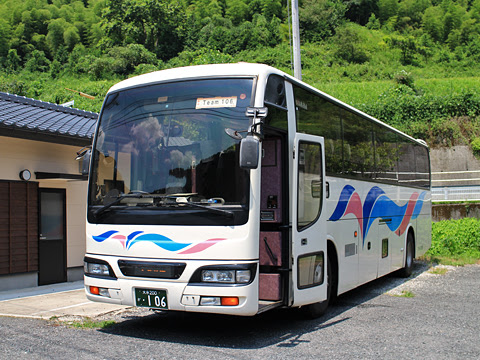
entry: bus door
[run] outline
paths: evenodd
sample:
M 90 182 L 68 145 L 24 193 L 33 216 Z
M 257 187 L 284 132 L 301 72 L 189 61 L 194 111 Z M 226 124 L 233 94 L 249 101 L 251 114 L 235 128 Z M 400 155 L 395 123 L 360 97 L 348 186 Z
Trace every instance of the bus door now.
M 293 261 L 292 272 L 293 294 L 293 307 L 326 300 L 327 294 L 327 274 L 326 215 L 323 209 L 325 205 L 325 188 L 324 141 L 323 137 L 303 134 L 297 134 L 295 139 L 292 192 L 292 253 Z

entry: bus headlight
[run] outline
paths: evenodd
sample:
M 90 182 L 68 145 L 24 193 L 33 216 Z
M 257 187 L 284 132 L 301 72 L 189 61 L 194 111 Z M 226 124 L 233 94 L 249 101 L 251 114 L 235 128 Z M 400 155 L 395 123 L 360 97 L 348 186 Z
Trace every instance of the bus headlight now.
M 85 257 L 84 260 L 84 271 L 85 275 L 94 277 L 111 278 L 116 278 L 112 269 L 107 262 L 102 260 Z
M 239 285 L 247 285 L 253 282 L 257 269 L 257 263 L 246 263 L 248 264 L 220 265 L 212 265 L 199 268 L 194 272 L 189 282 L 191 284 L 210 284 Z
M 84 268 L 84 270 L 86 274 L 104 276 L 109 276 L 109 269 L 107 265 L 103 264 L 89 263 L 85 263 Z
M 235 283 L 235 271 L 221 270 L 203 270 L 202 273 L 201 278 L 202 282 L 227 283 Z

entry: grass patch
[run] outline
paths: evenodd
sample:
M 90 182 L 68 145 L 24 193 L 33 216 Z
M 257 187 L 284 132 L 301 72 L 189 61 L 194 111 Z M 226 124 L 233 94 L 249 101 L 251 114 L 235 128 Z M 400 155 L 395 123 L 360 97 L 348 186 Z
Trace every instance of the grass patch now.
M 115 321 L 112 320 L 96 321 L 88 318 L 81 321 L 74 321 L 69 324 L 69 326 L 76 328 L 89 329 L 105 329 L 110 327 L 114 325 Z
M 448 269 L 447 268 L 435 267 L 436 268 L 432 268 L 429 272 L 430 274 L 441 275 L 445 275 L 448 271 Z
M 475 204 L 479 204 L 480 202 L 480 200 L 471 200 L 461 201 L 453 200 L 451 201 L 432 201 L 432 204 L 435 205 L 462 205 Z
M 432 264 L 436 264 L 456 266 L 462 266 L 476 264 L 480 264 L 480 258 L 476 256 L 463 255 L 453 256 L 454 255 L 448 256 L 434 256 L 426 255 L 420 258 L 420 259 Z
M 397 297 L 412 298 L 416 295 L 412 292 L 408 290 L 401 290 L 403 291 L 399 294 L 393 294 L 393 296 Z

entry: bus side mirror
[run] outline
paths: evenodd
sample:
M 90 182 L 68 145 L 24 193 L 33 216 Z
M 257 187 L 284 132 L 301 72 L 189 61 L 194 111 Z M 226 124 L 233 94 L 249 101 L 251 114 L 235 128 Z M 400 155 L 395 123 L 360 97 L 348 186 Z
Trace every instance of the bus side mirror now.
M 243 169 L 256 169 L 258 166 L 259 160 L 260 144 L 259 140 L 255 137 L 250 134 L 241 140 L 240 145 L 240 158 L 239 156 L 240 167 Z
M 76 156 L 75 160 L 80 161 L 79 164 L 79 172 L 83 175 L 88 175 L 91 155 L 91 151 L 90 147 L 85 147 L 77 152 L 77 156 Z

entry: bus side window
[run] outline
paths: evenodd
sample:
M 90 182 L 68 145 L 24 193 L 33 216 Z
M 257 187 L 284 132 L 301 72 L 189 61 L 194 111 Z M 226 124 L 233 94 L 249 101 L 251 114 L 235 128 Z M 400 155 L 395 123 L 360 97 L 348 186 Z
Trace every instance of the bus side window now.
M 322 160 L 320 144 L 303 142 L 300 142 L 299 146 L 298 169 L 298 220 L 299 231 L 307 227 L 315 221 L 320 214 L 322 203 Z
M 398 178 L 399 184 L 408 185 L 414 185 L 416 180 L 415 169 L 415 148 L 414 144 L 405 138 L 400 138 L 399 143 L 399 157 L 398 174 Z
M 379 126 L 374 126 L 375 142 L 375 179 L 388 183 L 396 184 L 398 179 L 398 162 L 399 152 L 397 144 L 397 135 L 392 131 Z
M 285 108 L 286 106 L 285 86 L 283 78 L 277 75 L 271 74 L 268 79 L 265 91 L 265 102 L 281 107 Z
M 351 176 L 362 178 L 372 178 L 374 173 L 374 151 L 372 133 L 372 126 L 370 122 L 364 122 L 359 116 L 342 109 L 343 131 L 344 166 L 343 170 L 344 174 Z
M 415 148 L 415 152 L 416 174 L 416 181 L 415 185 L 426 188 L 430 188 L 430 165 L 427 148 L 417 145 Z

